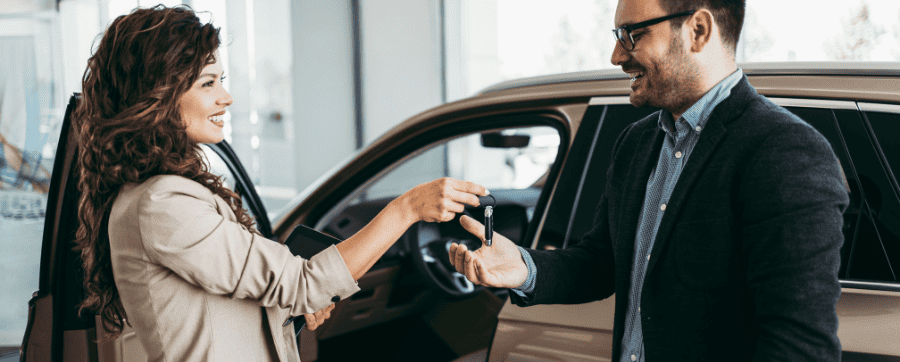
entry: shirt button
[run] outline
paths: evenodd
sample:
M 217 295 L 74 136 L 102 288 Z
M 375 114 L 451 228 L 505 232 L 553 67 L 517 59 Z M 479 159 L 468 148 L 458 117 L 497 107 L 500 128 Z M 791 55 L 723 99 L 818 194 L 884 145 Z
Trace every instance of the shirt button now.
M 675 153 L 675 157 L 677 158 L 681 158 L 682 156 L 682 152 L 679 151 Z
M 648 260 L 650 260 L 651 255 L 649 253 L 647 259 Z
M 660 210 L 664 211 L 666 210 L 666 206 L 667 205 L 663 204 L 660 206 Z
M 694 129 L 698 132 L 701 131 L 701 127 L 699 126 L 698 126 Z
M 639 313 L 641 310 L 640 306 L 638 309 Z
M 340 297 L 339 296 L 335 296 L 331 299 L 332 303 L 336 303 L 340 301 Z
M 636 361 L 637 359 L 636 355 L 632 354 L 634 355 L 631 355 L 631 359 L 632 361 Z

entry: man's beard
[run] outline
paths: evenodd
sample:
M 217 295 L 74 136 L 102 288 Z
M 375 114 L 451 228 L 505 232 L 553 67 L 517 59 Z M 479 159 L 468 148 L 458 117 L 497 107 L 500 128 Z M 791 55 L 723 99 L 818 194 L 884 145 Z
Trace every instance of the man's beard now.
M 643 94 L 632 93 L 631 102 L 636 107 L 647 106 L 669 110 L 670 112 L 680 114 L 687 110 L 697 99 L 695 99 L 698 87 L 698 69 L 686 52 L 681 38 L 676 34 L 671 41 L 663 62 L 657 63 L 651 79 L 645 71 L 645 77 L 649 78 L 644 85 Z

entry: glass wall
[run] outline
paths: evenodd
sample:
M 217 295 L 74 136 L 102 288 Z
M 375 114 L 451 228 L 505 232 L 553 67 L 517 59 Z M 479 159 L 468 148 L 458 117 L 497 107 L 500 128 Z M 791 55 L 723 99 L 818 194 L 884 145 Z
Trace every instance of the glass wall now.
M 498 81 L 560 73 L 618 68 L 609 62 L 615 45 L 612 31 L 617 0 L 561 0 L 553 2 L 538 0 L 447 0 L 448 7 L 459 6 L 461 15 L 456 19 L 448 18 L 448 61 L 451 66 L 458 60 L 462 75 L 448 78 L 449 89 L 462 89 L 459 93 L 450 92 L 457 99 L 469 96 Z M 827 0 L 814 2 L 769 0 L 747 1 L 745 23 L 736 56 L 738 62 L 829 61 L 900 61 L 900 2 L 893 0 Z M 452 40 L 457 27 L 462 34 L 458 53 L 454 53 Z
M 37 290 L 43 228 L 49 183 L 66 100 L 62 92 L 62 74 L 60 54 L 60 19 L 51 2 L 30 2 L 3 8 L 0 14 L 0 83 L 0 277 L 0 339 L 0 353 L 17 349 L 22 340 L 27 318 L 27 303 L 33 292 Z

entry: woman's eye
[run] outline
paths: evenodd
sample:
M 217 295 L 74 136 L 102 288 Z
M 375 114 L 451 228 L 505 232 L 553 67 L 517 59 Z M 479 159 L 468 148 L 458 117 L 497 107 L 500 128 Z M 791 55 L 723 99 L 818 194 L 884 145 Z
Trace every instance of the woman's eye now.
M 214 83 L 214 81 L 210 81 L 205 83 L 201 86 L 204 87 L 212 87 Z
M 222 76 L 220 79 L 220 82 L 224 82 L 224 81 L 226 78 L 226 76 Z

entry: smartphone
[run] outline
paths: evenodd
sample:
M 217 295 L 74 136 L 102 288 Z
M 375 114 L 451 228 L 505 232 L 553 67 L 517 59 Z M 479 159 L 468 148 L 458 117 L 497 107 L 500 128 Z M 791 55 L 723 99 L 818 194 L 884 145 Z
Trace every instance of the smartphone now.
M 305 225 L 298 225 L 291 233 L 285 241 L 285 245 L 287 245 L 293 254 L 300 256 L 305 259 L 309 259 L 315 255 L 331 246 L 341 242 L 342 240 L 327 234 L 315 230 Z

